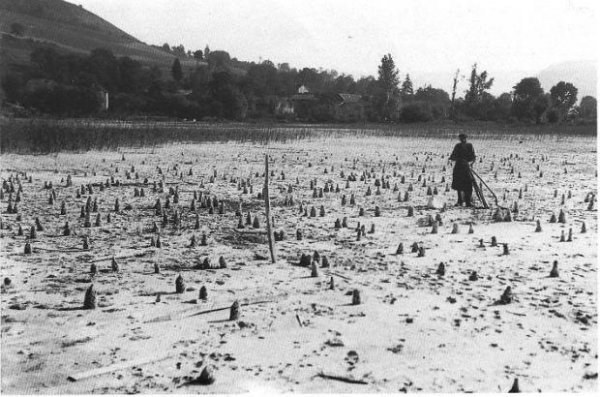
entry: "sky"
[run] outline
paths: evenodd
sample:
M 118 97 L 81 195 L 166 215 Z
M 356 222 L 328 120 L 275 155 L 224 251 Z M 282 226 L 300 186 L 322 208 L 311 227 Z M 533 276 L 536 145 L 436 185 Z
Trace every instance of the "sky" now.
M 459 68 L 462 75 L 468 75 L 472 64 L 477 63 L 481 69 L 497 79 L 491 91 L 496 94 L 510 90 L 517 78 L 535 74 L 552 64 L 575 60 L 597 60 L 599 44 L 598 17 L 599 8 L 596 0 L 383 0 L 126 0 L 73 0 L 72 3 L 79 4 L 144 42 L 151 44 L 183 45 L 188 50 L 204 49 L 207 44 L 211 50 L 220 49 L 241 60 L 258 62 L 267 59 L 276 64 L 286 62 L 293 67 L 320 67 L 359 77 L 377 74 L 377 68 L 383 55 L 390 52 L 402 76 L 409 72 L 416 87 L 429 83 L 449 91 L 454 73 Z

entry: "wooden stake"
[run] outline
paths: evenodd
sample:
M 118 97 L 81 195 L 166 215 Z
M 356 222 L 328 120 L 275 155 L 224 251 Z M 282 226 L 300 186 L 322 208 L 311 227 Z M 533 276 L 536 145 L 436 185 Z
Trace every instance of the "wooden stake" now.
M 276 257 L 273 232 L 271 222 L 270 203 L 269 194 L 269 190 L 268 186 L 269 182 L 268 154 L 265 154 L 265 178 L 264 193 L 266 216 L 266 220 L 268 240 L 270 254 L 272 263 L 276 263 Z

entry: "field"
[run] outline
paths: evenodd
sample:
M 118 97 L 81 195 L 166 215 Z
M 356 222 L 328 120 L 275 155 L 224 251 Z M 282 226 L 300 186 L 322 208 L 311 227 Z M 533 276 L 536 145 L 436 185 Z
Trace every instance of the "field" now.
M 495 200 L 486 193 L 492 209 L 453 207 L 457 197 L 451 189 L 452 165 L 447 159 L 455 142 L 455 130 L 435 135 L 344 130 L 332 133 L 298 129 L 292 135 L 270 130 L 242 141 L 224 133 L 202 143 L 181 135 L 186 144 L 136 141 L 126 145 L 98 137 L 90 147 L 75 144 L 75 151 L 51 153 L 58 140 L 47 143 L 46 153 L 2 154 L 2 293 L 2 393 L 202 393 L 255 391 L 300 392 L 508 392 L 517 378 L 521 392 L 598 391 L 596 136 L 470 133 L 478 159 L 474 167 L 510 211 L 511 222 L 497 219 Z M 270 263 L 263 197 L 265 154 L 269 155 L 271 211 L 276 235 L 276 263 Z M 23 151 L 27 147 L 14 128 L 9 136 L 13 151 Z M 239 319 L 230 319 L 233 302 L 238 301 Z

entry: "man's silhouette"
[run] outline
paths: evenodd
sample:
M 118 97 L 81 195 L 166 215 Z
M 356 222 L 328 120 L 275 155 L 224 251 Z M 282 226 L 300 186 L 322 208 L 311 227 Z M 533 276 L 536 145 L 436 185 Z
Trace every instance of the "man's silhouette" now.
M 467 136 L 464 134 L 460 134 L 459 137 L 460 142 L 455 146 L 449 160 L 455 161 L 455 165 L 453 171 L 453 179 L 451 187 L 457 191 L 458 200 L 456 206 L 462 206 L 463 201 L 467 207 L 472 207 L 471 199 L 473 190 L 472 181 L 472 177 L 470 171 L 470 166 L 475 160 L 475 155 L 473 147 L 471 143 L 467 143 Z

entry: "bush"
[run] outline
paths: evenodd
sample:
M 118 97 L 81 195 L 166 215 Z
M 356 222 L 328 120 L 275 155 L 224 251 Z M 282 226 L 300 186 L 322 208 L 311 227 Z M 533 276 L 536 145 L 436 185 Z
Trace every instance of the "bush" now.
M 99 93 L 92 89 L 88 88 L 57 84 L 52 86 L 44 86 L 27 92 L 24 97 L 24 104 L 28 107 L 36 109 L 43 113 L 61 116 L 78 116 L 90 114 L 96 112 L 100 106 L 100 98 Z
M 3 76 L 1 80 L 1 84 L 2 88 L 5 93 L 7 102 L 16 103 L 20 102 L 21 98 L 23 94 L 25 84 L 22 75 L 14 72 L 10 72 Z
M 181 118 L 190 118 L 201 119 L 204 115 L 200 106 L 197 102 L 191 101 L 186 98 L 176 94 L 164 94 L 165 103 L 164 114 L 169 116 Z
M 418 122 L 424 122 L 433 120 L 433 116 L 430 105 L 423 103 L 417 102 L 406 105 L 402 108 L 400 112 L 400 117 L 403 122 L 411 123 Z
M 555 123 L 559 121 L 560 117 L 559 112 L 555 109 L 551 109 L 547 114 L 547 119 L 549 123 Z
M 112 113 L 128 115 L 141 113 L 147 105 L 147 100 L 142 96 L 131 94 L 122 93 L 118 93 L 110 97 L 110 112 Z
M 11 33 L 17 35 L 17 36 L 21 36 L 23 35 L 25 31 L 25 27 L 21 24 L 16 22 L 11 24 Z

